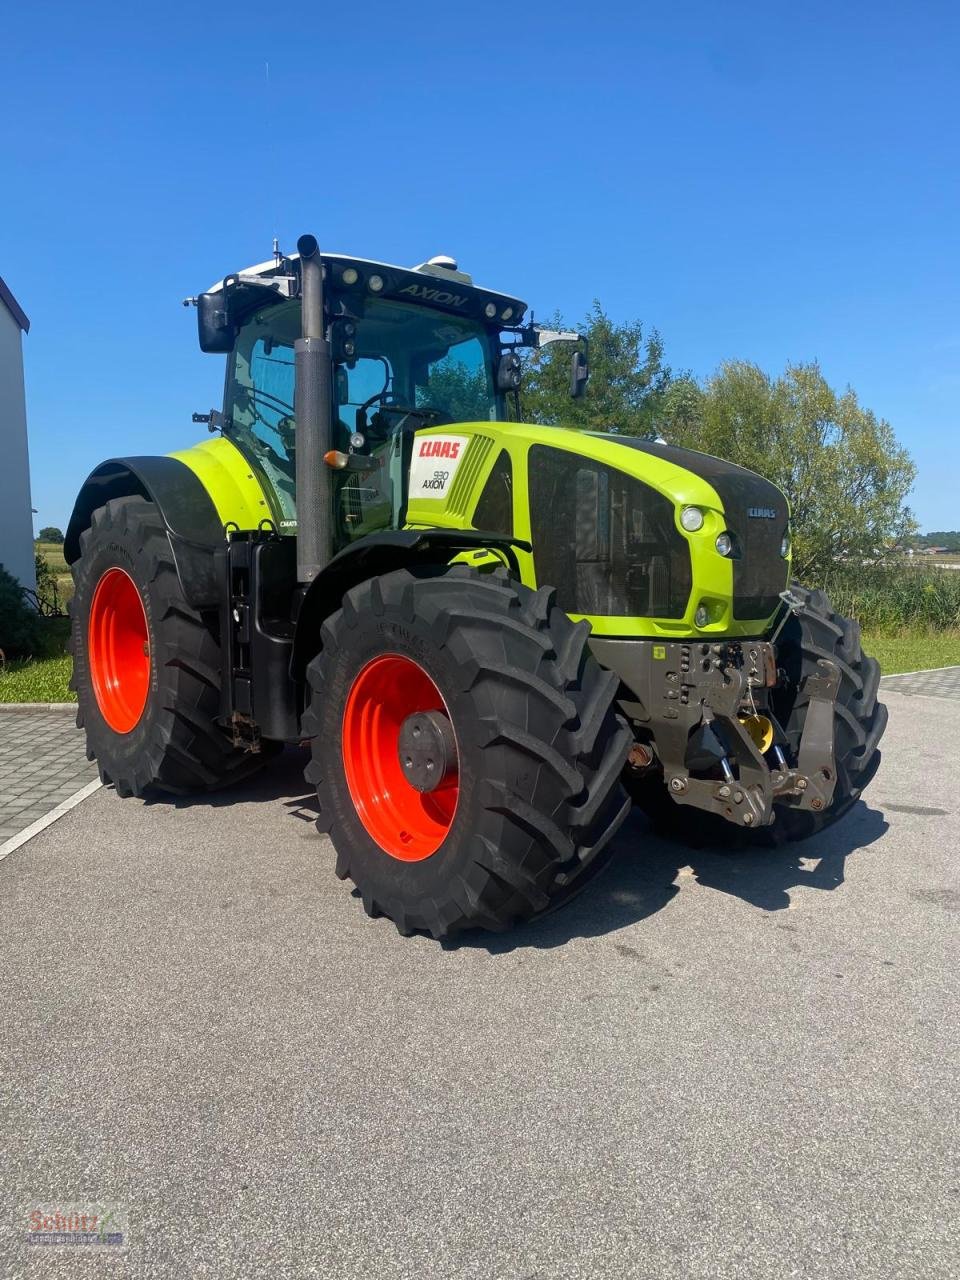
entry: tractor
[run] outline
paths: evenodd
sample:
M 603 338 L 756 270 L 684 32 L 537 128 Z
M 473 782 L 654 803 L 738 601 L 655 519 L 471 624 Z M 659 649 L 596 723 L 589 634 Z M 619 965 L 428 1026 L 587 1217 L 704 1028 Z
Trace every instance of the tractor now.
M 790 515 L 784 494 L 755 472 L 656 439 L 519 422 L 524 353 L 568 342 L 571 396 L 584 394 L 590 357 L 581 335 L 540 327 L 520 299 L 476 286 L 450 257 L 408 268 L 325 252 L 307 234 L 296 250 L 228 276 L 194 299 L 201 351 L 227 356 L 223 407 L 194 415 L 211 437 L 167 456 L 115 457 L 97 466 L 80 489 L 64 544 L 75 582 L 72 621 L 73 682 L 90 757 L 121 796 L 200 792 L 239 783 L 285 744 L 309 744 L 308 781 L 316 786 L 320 831 L 330 835 L 339 877 L 352 879 L 367 912 L 440 939 L 474 928 L 502 930 L 564 904 L 611 860 L 613 836 L 635 803 L 663 830 L 732 844 L 777 843 L 812 836 L 848 811 L 876 772 L 887 712 L 878 701 L 879 664 L 862 652 L 857 622 L 837 616 L 823 593 L 792 584 Z

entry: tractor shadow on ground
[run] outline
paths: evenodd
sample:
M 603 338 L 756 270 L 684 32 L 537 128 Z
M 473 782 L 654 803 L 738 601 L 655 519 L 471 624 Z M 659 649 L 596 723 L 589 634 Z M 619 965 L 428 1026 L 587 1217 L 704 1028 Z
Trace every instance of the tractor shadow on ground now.
M 882 813 L 861 800 L 837 825 L 812 838 L 785 847 L 727 850 L 711 846 L 696 849 L 655 836 L 643 815 L 636 810 L 615 838 L 616 853 L 609 867 L 566 906 L 538 920 L 504 934 L 473 934 L 451 942 L 450 947 L 478 947 L 497 954 L 523 948 L 548 949 L 564 945 L 578 937 L 599 937 L 632 925 L 661 910 L 681 891 L 676 882 L 682 870 L 689 867 L 696 885 L 734 896 L 765 912 L 779 911 L 790 907 L 790 890 L 801 887 L 832 891 L 844 883 L 846 859 L 879 839 L 889 829 Z
M 305 748 L 289 746 L 247 777 L 219 790 L 182 796 L 157 792 L 147 796 L 143 802 L 148 805 L 165 805 L 178 809 L 206 806 L 217 808 L 229 806 L 241 802 L 281 804 L 288 816 L 313 824 L 319 813 L 315 789 L 304 780 L 304 770 L 310 759 L 310 752 Z
M 561 946 L 576 938 L 605 936 L 638 922 L 664 908 L 680 891 L 676 880 L 688 868 L 696 885 L 734 896 L 765 912 L 779 911 L 790 907 L 790 890 L 801 887 L 833 891 L 844 883 L 846 859 L 881 838 L 889 827 L 882 813 L 860 800 L 843 820 L 813 838 L 778 848 L 723 849 L 709 844 L 697 849 L 656 835 L 640 811 L 636 809 L 615 838 L 612 862 L 579 896 L 552 914 L 502 934 L 475 932 L 444 942 L 445 949 L 478 948 L 497 954 L 524 948 L 548 949 Z M 307 749 L 290 746 L 251 776 L 222 790 L 192 796 L 154 795 L 144 802 L 182 808 L 200 805 L 220 807 L 242 802 L 262 802 L 282 806 L 287 816 L 312 825 L 319 812 L 315 792 L 302 775 L 310 754 Z

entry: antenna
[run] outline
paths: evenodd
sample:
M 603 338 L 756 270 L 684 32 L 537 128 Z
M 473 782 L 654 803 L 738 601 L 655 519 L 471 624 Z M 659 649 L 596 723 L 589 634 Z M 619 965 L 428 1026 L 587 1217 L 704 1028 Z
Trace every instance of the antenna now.
M 279 266 L 282 256 L 279 249 L 279 242 L 276 232 L 278 228 L 278 221 L 276 205 L 273 210 L 273 218 L 272 216 L 274 234 L 273 239 L 273 256 L 275 261 L 275 265 Z M 270 95 L 270 65 L 269 60 L 265 60 L 265 77 L 267 96 L 268 102 Z

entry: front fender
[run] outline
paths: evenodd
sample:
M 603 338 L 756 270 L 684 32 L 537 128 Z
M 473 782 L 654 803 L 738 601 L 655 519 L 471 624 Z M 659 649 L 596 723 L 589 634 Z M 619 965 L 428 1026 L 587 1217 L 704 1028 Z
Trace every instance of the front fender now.
M 480 563 L 489 564 L 491 547 L 503 553 L 512 571 L 519 581 L 520 572 L 514 548 L 531 551 L 530 544 L 520 539 L 480 530 L 437 529 L 390 530 L 368 535 L 352 543 L 334 557 L 308 587 L 298 613 L 291 664 L 291 676 L 299 683 L 305 679 L 306 666 L 320 649 L 320 631 L 324 620 L 338 608 L 346 592 L 362 581 L 400 569 L 420 565 L 449 563 L 453 558 L 464 559 L 464 553 L 476 553 Z

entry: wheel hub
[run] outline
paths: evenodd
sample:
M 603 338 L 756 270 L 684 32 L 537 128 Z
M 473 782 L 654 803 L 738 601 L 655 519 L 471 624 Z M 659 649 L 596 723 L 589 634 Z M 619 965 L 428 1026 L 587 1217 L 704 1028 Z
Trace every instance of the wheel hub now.
M 87 653 L 92 687 L 99 710 L 109 728 L 120 734 L 128 734 L 139 722 L 146 707 L 150 686 L 151 664 L 148 626 L 144 604 L 137 586 L 126 571 L 112 566 L 103 573 L 96 587 L 90 607 L 87 630 Z
M 423 711 L 409 715 L 401 726 L 398 741 L 398 755 L 403 776 L 418 792 L 427 793 L 434 791 L 455 775 L 457 770 L 457 760 L 455 736 L 449 718 L 441 711 Z
M 419 663 L 403 655 L 388 653 L 371 659 L 355 676 L 345 702 L 342 725 L 342 755 L 345 778 L 357 815 L 371 838 L 391 857 L 410 862 L 426 859 L 436 852 L 450 833 L 458 806 L 459 780 L 455 736 L 443 697 L 433 679 Z

